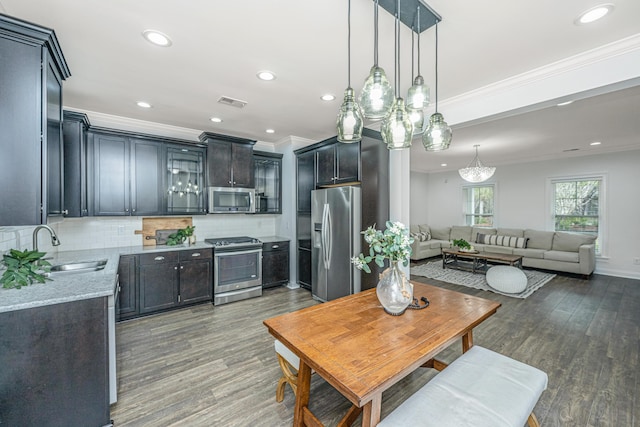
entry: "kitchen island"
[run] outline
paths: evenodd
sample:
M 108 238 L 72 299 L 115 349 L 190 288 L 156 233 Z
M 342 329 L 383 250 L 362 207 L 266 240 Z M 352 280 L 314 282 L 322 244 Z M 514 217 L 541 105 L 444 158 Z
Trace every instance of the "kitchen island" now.
M 109 405 L 115 401 L 109 390 L 110 385 L 115 389 L 115 303 L 118 287 L 117 276 L 119 257 L 123 255 L 205 248 L 211 248 L 206 242 L 188 246 L 140 246 L 51 253 L 49 261 L 52 265 L 101 260 L 108 260 L 103 270 L 78 273 L 62 273 L 51 276 L 53 280 L 16 289 L 0 289 L 0 393 L 0 425 L 30 425 L 63 426 L 77 425 L 98 426 L 110 425 Z

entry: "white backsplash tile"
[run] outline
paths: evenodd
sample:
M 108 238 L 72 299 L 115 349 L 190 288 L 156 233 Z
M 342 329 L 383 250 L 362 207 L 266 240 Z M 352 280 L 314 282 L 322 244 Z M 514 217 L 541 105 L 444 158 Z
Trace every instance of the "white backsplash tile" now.
M 49 224 L 56 233 L 62 245 L 56 247 L 52 246 L 49 234 L 45 229 L 38 232 L 38 246 L 41 251 L 48 252 L 79 250 L 142 245 L 142 235 L 134 232 L 142 229 L 142 217 L 87 217 L 83 218 L 66 218 Z M 276 227 L 276 215 L 242 215 L 216 215 L 196 216 L 192 217 L 196 237 L 198 241 L 208 238 L 238 236 L 264 237 L 278 234 Z M 35 226 L 25 226 L 23 227 L 0 227 L 0 252 L 4 253 L 10 249 L 32 249 L 32 237 Z

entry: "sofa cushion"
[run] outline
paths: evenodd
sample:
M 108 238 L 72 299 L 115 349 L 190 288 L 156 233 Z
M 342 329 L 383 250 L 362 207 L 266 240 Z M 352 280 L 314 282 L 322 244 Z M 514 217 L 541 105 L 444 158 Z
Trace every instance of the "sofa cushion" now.
M 428 225 L 424 224 L 419 224 L 418 227 L 420 232 L 426 232 L 430 233 L 430 227 Z
M 514 248 L 513 254 L 522 256 L 526 258 L 530 258 L 543 259 L 544 257 L 545 250 L 539 249 L 534 249 L 528 248 L 522 249 Z
M 596 236 L 579 233 L 555 232 L 551 249 L 555 251 L 561 251 L 578 252 L 581 245 L 586 244 L 592 244 L 596 241 Z
M 579 252 L 557 251 L 551 250 L 544 253 L 544 259 L 549 260 L 567 262 L 572 262 L 579 263 Z
M 524 237 L 524 231 L 523 229 L 503 228 L 498 228 L 496 234 L 500 235 L 511 236 L 520 237 Z
M 431 227 L 431 233 L 432 239 L 449 241 L 450 239 L 450 232 L 451 228 L 450 227 L 446 227 L 438 228 Z
M 452 226 L 450 234 L 450 240 L 463 239 L 468 242 L 472 242 L 472 236 L 471 232 L 472 230 L 471 226 Z
M 477 242 L 477 236 L 478 234 L 493 235 L 497 234 L 497 230 L 494 228 L 477 227 L 473 227 L 472 230 L 471 241 L 476 242 Z
M 519 237 L 500 235 L 490 235 L 478 234 L 477 242 L 489 245 L 504 246 L 516 248 L 525 248 L 527 243 L 527 239 L 523 237 Z
M 485 246 L 484 247 L 484 252 L 489 253 L 509 254 L 513 254 L 514 248 L 503 246 L 491 245 L 487 245 Z
M 527 229 L 524 235 L 529 239 L 527 247 L 536 249 L 551 250 L 552 248 L 552 243 L 554 235 L 554 232 L 548 231 L 542 231 Z
M 420 231 L 420 226 L 418 225 L 410 225 L 409 230 L 409 231 L 411 234 L 415 233 L 419 233 Z

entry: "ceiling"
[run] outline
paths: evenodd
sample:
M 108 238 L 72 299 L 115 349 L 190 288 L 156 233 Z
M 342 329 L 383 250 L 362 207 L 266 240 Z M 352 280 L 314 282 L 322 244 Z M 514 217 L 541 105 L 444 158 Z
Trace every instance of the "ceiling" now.
M 169 0 L 0 0 L 0 12 L 55 29 L 72 75 L 64 84 L 64 105 L 72 109 L 137 119 L 176 127 L 246 137 L 273 144 L 291 136 L 317 141 L 336 135 L 335 119 L 347 81 L 347 0 L 265 0 L 229 1 L 192 0 L 183 3 Z M 616 0 L 614 13 L 589 26 L 572 23 L 579 13 L 599 3 L 593 0 L 488 0 L 481 2 L 454 0 L 429 0 L 428 4 L 444 19 L 439 25 L 439 111 L 447 118 L 446 101 L 487 86 L 640 33 L 640 2 L 636 0 Z M 464 167 L 473 157 L 473 144 L 479 144 L 482 162 L 492 165 L 638 148 L 640 131 L 640 75 L 632 84 L 594 92 L 563 108 L 546 102 L 465 122 L 453 123 L 454 137 L 450 149 L 440 153 L 426 153 L 417 139 L 411 149 L 411 170 L 431 172 Z M 358 93 L 373 61 L 373 0 L 352 0 L 351 41 L 351 84 Z M 379 23 L 379 63 L 394 80 L 393 17 L 381 8 Z M 421 33 L 420 70 L 434 97 L 434 28 Z M 412 79 L 411 30 L 401 27 L 401 93 L 406 93 Z M 140 35 L 146 29 L 156 29 L 170 36 L 173 45 L 165 48 L 152 45 Z M 216 103 L 222 95 L 248 102 L 242 109 Z M 256 78 L 258 70 L 272 70 L 278 78 L 267 83 Z M 135 106 L 140 99 L 154 105 L 148 110 Z M 337 97 L 329 103 L 319 98 L 327 92 Z M 223 119 L 223 123 L 211 123 L 213 115 Z M 595 140 L 603 142 L 598 147 L 588 145 Z M 267 128 L 275 129 L 273 134 L 264 133 Z

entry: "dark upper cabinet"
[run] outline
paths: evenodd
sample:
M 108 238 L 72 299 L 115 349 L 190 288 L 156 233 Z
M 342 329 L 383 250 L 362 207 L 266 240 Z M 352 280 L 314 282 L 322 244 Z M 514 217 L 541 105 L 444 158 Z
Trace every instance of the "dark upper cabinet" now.
M 205 132 L 199 136 L 200 141 L 207 144 L 207 174 L 208 186 L 215 187 L 231 187 L 254 188 L 253 144 L 257 141 Z
M 253 155 L 254 167 L 254 176 L 256 193 L 255 206 L 256 204 L 255 214 L 282 214 L 282 154 L 254 151 Z
M 164 169 L 166 177 L 166 191 L 167 197 L 166 214 L 202 214 L 206 213 L 204 202 L 205 198 L 204 185 L 204 160 L 206 151 L 205 147 L 192 147 L 168 145 L 166 149 L 166 168 Z
M 80 217 L 88 215 L 87 192 L 87 131 L 90 125 L 87 114 L 70 111 L 63 112 L 64 167 L 64 212 L 66 217 Z
M 296 156 L 297 197 L 297 212 L 311 213 L 311 191 L 315 189 L 315 151 L 307 151 Z
M 62 81 L 71 75 L 63 56 L 54 31 L 4 15 L 0 15 L 0 152 L 0 181 L 6 183 L 0 190 L 0 226 L 15 225 L 30 225 L 46 223 L 47 214 L 61 215 L 63 194 L 62 179 Z
M 163 213 L 164 194 L 163 190 L 162 145 L 157 142 L 137 139 L 115 134 L 90 131 L 89 137 L 90 147 L 93 154 L 92 168 L 93 172 L 93 215 L 100 216 L 145 215 L 159 215 Z
M 347 144 L 336 142 L 321 147 L 316 150 L 316 186 L 334 185 L 360 181 L 360 143 Z
M 289 241 L 278 241 L 276 242 L 263 243 L 262 262 L 262 276 L 263 288 L 269 288 L 289 283 Z

